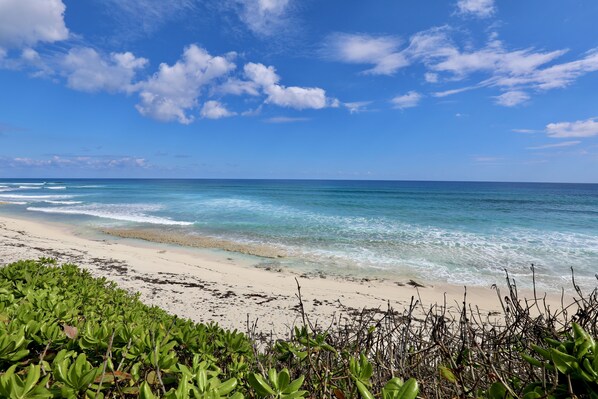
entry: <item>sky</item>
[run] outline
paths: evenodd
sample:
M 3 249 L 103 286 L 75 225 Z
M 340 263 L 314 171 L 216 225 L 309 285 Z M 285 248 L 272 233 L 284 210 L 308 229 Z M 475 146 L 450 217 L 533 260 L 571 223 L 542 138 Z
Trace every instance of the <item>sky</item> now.
M 573 182 L 598 183 L 598 3 L 594 0 L 429 0 L 425 1 L 263 0 L 0 0 L 0 177 L 106 177 L 441 180 Z

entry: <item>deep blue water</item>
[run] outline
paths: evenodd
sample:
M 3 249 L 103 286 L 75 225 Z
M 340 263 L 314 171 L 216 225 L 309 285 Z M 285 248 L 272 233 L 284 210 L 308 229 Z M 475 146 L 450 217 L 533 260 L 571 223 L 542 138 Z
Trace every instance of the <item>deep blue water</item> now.
M 58 218 L 63 222 L 99 226 L 141 226 L 152 225 L 236 241 L 277 247 L 293 255 L 285 261 L 291 267 L 306 267 L 338 273 L 403 275 L 462 284 L 490 284 L 503 278 L 503 268 L 521 280 L 529 276 L 530 263 L 535 264 L 542 285 L 555 287 L 567 284 L 572 266 L 584 285 L 596 286 L 594 275 L 598 270 L 598 185 L 579 184 L 437 182 L 225 180 L 53 180 L 0 179 L 0 201 L 12 203 L 0 207 L 2 213 Z

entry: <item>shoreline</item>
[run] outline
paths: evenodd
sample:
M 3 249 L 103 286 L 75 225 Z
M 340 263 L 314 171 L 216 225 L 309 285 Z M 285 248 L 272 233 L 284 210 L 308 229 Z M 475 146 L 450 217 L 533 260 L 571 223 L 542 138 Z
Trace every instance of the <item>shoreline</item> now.
M 339 322 L 348 321 L 364 309 L 386 309 L 390 306 L 401 313 L 414 300 L 420 300 L 422 314 L 433 305 L 445 303 L 456 310 L 462 306 L 465 288 L 445 283 L 430 285 L 422 281 L 424 287 L 415 287 L 404 281 L 396 281 L 371 278 L 353 279 L 330 275 L 309 275 L 297 273 L 285 268 L 272 270 L 258 266 L 259 258 L 252 259 L 234 252 L 217 253 L 203 248 L 184 247 L 161 243 L 108 236 L 104 239 L 94 239 L 82 236 L 65 226 L 0 215 L 0 266 L 19 260 L 46 257 L 56 258 L 59 263 L 73 263 L 99 277 L 105 277 L 131 292 L 140 292 L 142 302 L 160 307 L 173 314 L 199 322 L 216 322 L 225 328 L 246 331 L 249 324 L 255 323 L 258 331 L 284 337 L 301 318 L 297 293 L 297 283 L 300 287 L 305 309 L 311 321 L 323 326 L 330 324 L 334 318 Z M 466 287 L 467 301 L 487 316 L 499 316 L 502 312 L 496 290 L 490 287 Z M 561 292 L 547 294 L 548 304 L 561 305 Z M 531 291 L 520 290 L 520 297 L 534 298 Z M 503 292 L 508 289 L 503 279 L 495 283 Z M 570 297 L 574 287 L 566 287 L 565 296 Z M 540 291 L 538 297 L 544 297 Z

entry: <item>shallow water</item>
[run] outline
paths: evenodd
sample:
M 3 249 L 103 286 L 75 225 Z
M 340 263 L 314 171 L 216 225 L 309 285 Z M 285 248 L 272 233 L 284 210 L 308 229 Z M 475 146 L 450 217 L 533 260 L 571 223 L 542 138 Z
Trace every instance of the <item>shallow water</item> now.
M 524 285 L 528 284 L 531 264 L 535 264 L 541 286 L 556 288 L 568 283 L 571 266 L 575 269 L 579 282 L 588 288 L 596 285 L 594 274 L 598 269 L 598 185 L 566 184 L 427 182 L 333 181 L 199 180 L 65 180 L 57 181 L 0 179 L 0 212 L 101 228 L 138 228 L 157 227 L 163 232 L 204 236 L 248 246 L 269 247 L 288 256 L 279 263 L 289 267 L 312 269 L 343 274 L 403 276 L 468 285 L 489 285 L 503 278 L 505 268 Z

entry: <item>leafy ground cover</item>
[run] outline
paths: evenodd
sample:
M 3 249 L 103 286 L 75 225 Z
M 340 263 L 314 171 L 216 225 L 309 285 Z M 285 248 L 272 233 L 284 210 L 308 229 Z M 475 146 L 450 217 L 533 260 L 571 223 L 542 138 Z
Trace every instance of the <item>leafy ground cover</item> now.
M 598 303 L 596 290 L 588 295 L 580 293 L 576 304 L 552 310 L 539 299 L 527 301 L 518 298 L 516 287 L 509 281 L 509 295 L 501 299 L 504 316 L 499 323 L 484 317 L 464 300 L 463 308 L 454 314 L 441 304 L 425 309 L 415 300 L 404 312 L 365 310 L 350 323 L 323 329 L 310 323 L 308 315 L 302 312 L 303 324 L 295 327 L 290 340 L 273 340 L 250 329 L 247 333 L 224 330 L 216 324 L 197 324 L 168 314 L 159 308 L 146 306 L 139 299 L 102 278 L 96 278 L 73 265 L 58 265 L 50 259 L 17 262 L 0 269 L 0 398 L 156 398 L 314 398 L 413 399 L 418 396 L 429 398 L 555 398 L 578 397 L 598 398 L 598 347 L 594 339 L 597 333 Z M 301 292 L 298 286 L 298 300 L 302 310 Z

